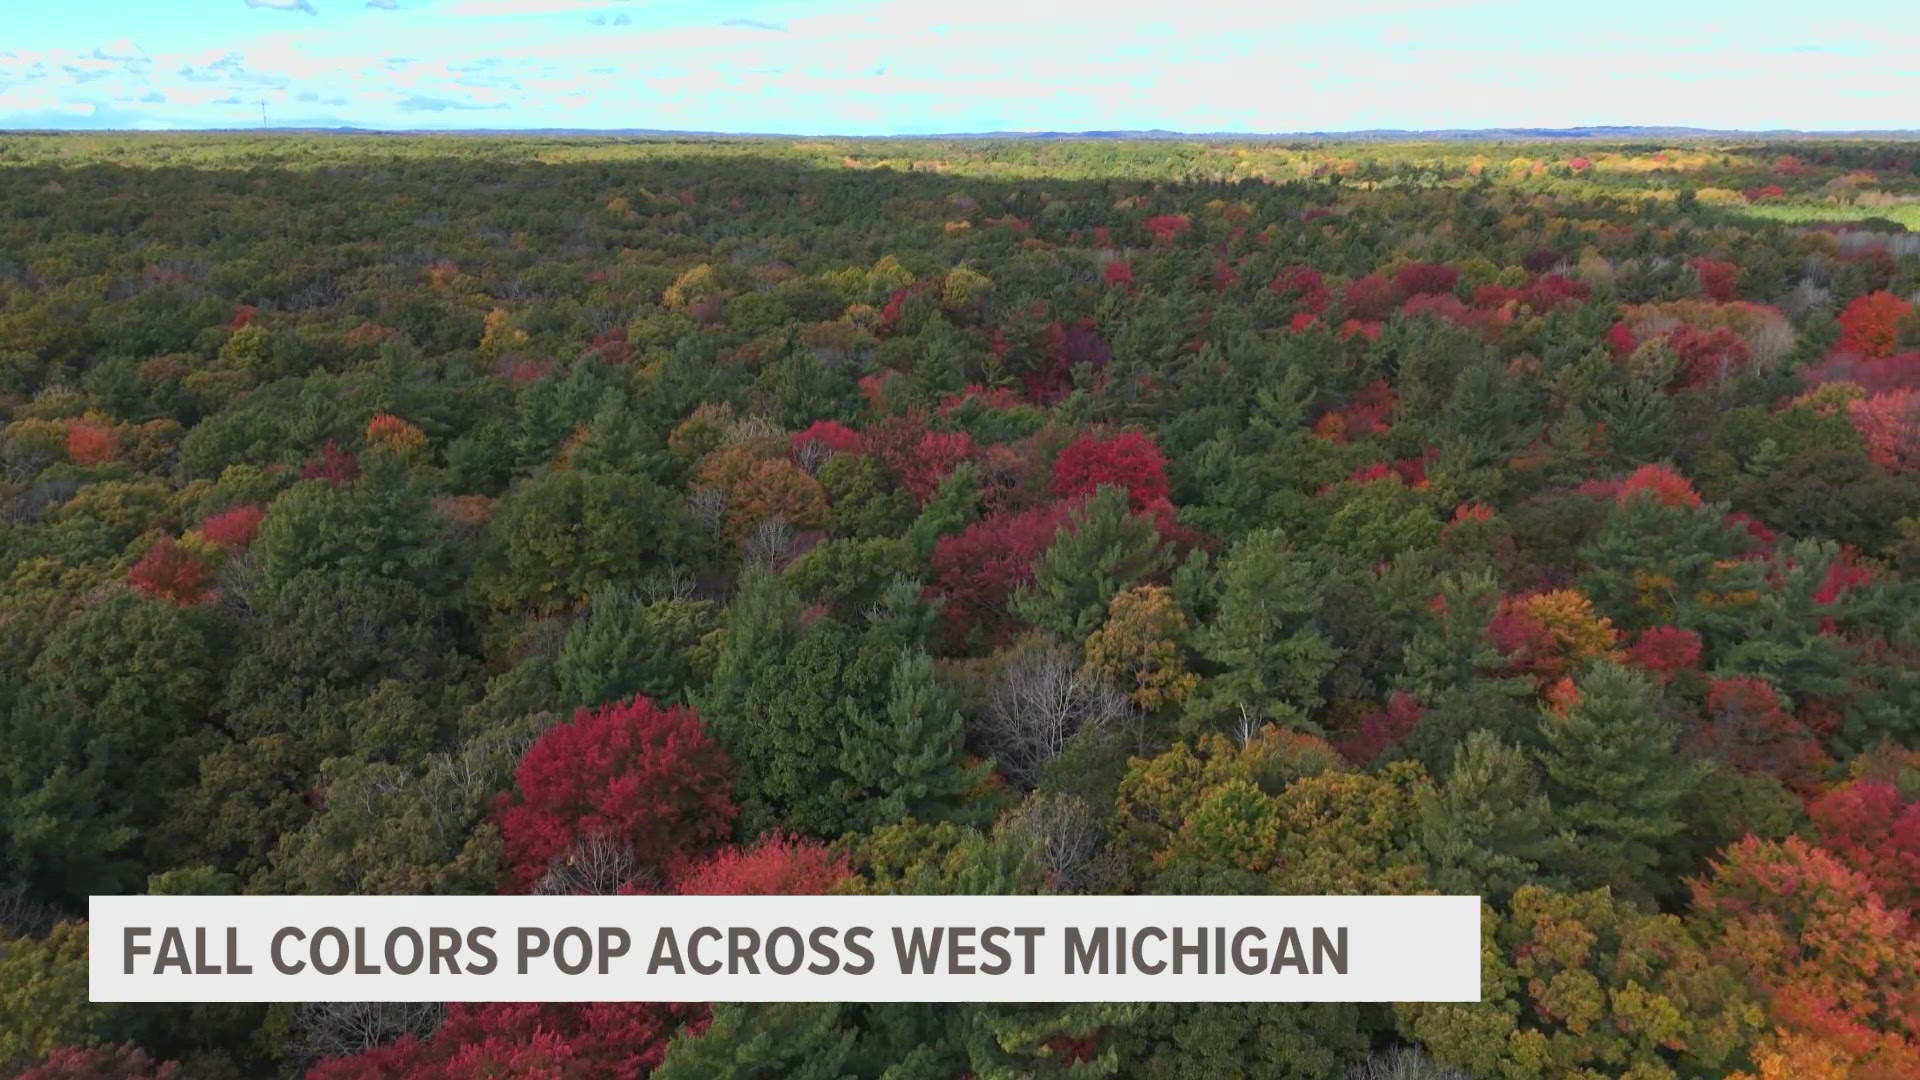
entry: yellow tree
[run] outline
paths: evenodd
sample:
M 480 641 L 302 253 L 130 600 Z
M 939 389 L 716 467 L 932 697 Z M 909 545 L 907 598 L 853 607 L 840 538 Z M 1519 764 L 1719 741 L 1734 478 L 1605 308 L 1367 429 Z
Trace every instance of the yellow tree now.
M 1187 630 L 1186 620 L 1169 589 L 1163 586 L 1140 586 L 1119 592 L 1110 603 L 1106 622 L 1086 640 L 1086 662 L 1126 690 L 1134 703 L 1149 711 L 1182 701 L 1198 686 L 1198 676 L 1187 670 L 1181 643 Z

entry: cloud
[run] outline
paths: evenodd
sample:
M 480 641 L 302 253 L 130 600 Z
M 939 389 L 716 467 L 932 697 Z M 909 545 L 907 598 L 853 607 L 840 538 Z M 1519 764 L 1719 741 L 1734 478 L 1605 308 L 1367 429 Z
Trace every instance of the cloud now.
M 94 59 L 140 64 L 151 64 L 151 58 L 137 45 L 128 38 L 123 37 L 106 45 L 94 48 L 91 54 Z
M 397 107 L 402 110 L 411 112 L 420 111 L 441 112 L 451 110 L 478 111 L 505 107 L 501 105 L 486 105 L 447 98 L 422 95 L 412 95 L 398 102 Z
M 245 5 L 251 9 L 265 9 L 285 11 L 297 11 L 304 12 L 311 16 L 318 13 L 308 0 L 244 0 Z
M 729 27 L 761 30 L 779 33 L 785 33 L 789 30 L 784 22 L 770 22 L 745 18 L 730 18 L 722 21 L 719 25 Z
M 384 10 L 396 10 L 399 6 L 398 0 L 367 0 L 365 7 Z
M 585 11 L 605 10 L 628 0 L 456 0 L 442 9 L 446 14 L 468 16 L 505 16 L 554 15 Z

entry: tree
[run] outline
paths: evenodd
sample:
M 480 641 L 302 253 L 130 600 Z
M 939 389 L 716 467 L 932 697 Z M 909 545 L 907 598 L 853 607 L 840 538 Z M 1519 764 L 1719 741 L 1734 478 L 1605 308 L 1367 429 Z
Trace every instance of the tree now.
M 267 868 L 253 880 L 257 890 L 295 894 L 446 894 L 493 891 L 501 874 L 499 830 L 487 819 L 497 796 L 512 785 L 515 766 L 538 733 L 554 718 L 536 713 L 509 725 L 476 734 L 452 749 L 430 755 L 417 768 L 348 759 L 329 763 L 319 779 L 326 792 L 325 807 L 296 829 L 276 838 Z
M 457 1003 L 448 1007 L 445 1021 L 427 1040 L 413 1034 L 354 1056 L 323 1060 L 307 1073 L 309 1080 L 372 1080 L 376 1077 L 397 1077 L 406 1080 L 451 1080 L 478 1076 L 602 1077 L 635 1080 L 654 1074 L 667 1050 L 669 1040 L 679 1031 L 697 1032 L 705 1026 L 707 1013 L 702 1005 L 629 1002 L 587 1003 Z
M 570 630 L 556 660 L 563 708 L 593 707 L 639 695 L 667 705 L 683 703 L 694 679 L 691 652 L 719 621 L 710 601 L 670 599 L 646 600 L 625 591 L 606 589 L 594 595 L 588 614 Z
M 1503 743 L 1486 731 L 1475 731 L 1458 747 L 1453 768 L 1445 783 L 1419 793 L 1420 837 L 1437 888 L 1448 894 L 1474 894 L 1502 903 L 1518 888 L 1540 880 L 1540 864 L 1555 854 L 1551 809 L 1540 791 L 1537 770 L 1521 751 Z
M 1516 892 L 1505 912 L 1483 907 L 1482 1001 L 1462 1004 L 1401 1004 L 1393 1007 L 1402 1034 L 1423 1044 L 1436 1061 L 1482 1075 L 1508 1078 L 1617 1075 L 1648 1079 L 1721 1074 L 1742 1060 L 1757 1033 L 1757 1017 L 1741 981 L 1676 916 L 1643 913 L 1602 890 L 1566 894 L 1529 884 Z
M 1548 867 L 1566 873 L 1581 886 L 1607 885 L 1629 895 L 1658 895 L 1665 885 L 1653 873 L 1660 857 L 1660 845 L 1686 827 L 1676 809 L 1701 778 L 1697 766 L 1674 753 L 1675 726 L 1664 714 L 1656 687 L 1642 674 L 1607 660 L 1593 664 L 1575 682 L 1579 699 L 1565 709 L 1543 708 L 1539 722 L 1542 747 L 1538 755 L 1565 845 L 1549 862 Z
M 935 615 L 911 584 L 900 582 L 886 592 L 864 631 L 834 617 L 820 617 L 803 625 L 798 601 L 785 581 L 771 574 L 752 574 L 729 613 L 712 680 L 698 700 L 716 735 L 741 764 L 739 791 L 753 829 L 777 825 L 820 837 L 887 824 L 910 814 L 944 815 L 972 788 L 975 779 L 961 766 L 961 720 L 933 678 L 931 662 L 920 647 Z
M 1011 610 L 1032 625 L 1065 641 L 1082 641 L 1101 625 L 1114 598 L 1135 582 L 1162 571 L 1170 561 L 1152 522 L 1131 512 L 1124 491 L 1109 486 L 1076 508 L 1033 567 L 1033 580 L 1014 591 Z
M 827 496 L 819 481 L 785 458 L 756 459 L 745 445 L 735 445 L 713 455 L 702 464 L 694 479 L 695 488 L 725 492 L 724 534 L 730 542 L 739 542 L 753 526 L 773 516 L 798 527 L 813 528 L 826 524 L 828 517 Z
M 13 750 L 0 765 L 0 808 L 7 823 L 0 831 L 11 863 L 56 894 L 80 896 L 128 883 L 112 866 L 130 852 L 123 845 L 160 822 L 167 798 L 192 777 L 195 760 L 204 750 L 203 725 L 214 704 L 224 666 L 220 656 L 224 643 L 212 616 L 123 591 L 72 615 L 49 640 L 28 672 L 23 694 L 0 722 L 0 735 Z
M 850 876 L 851 869 L 844 854 L 836 853 L 823 843 L 803 838 L 778 836 L 765 837 L 750 848 L 728 847 L 684 869 L 674 884 L 676 891 L 684 895 L 813 895 L 829 893 Z
M 516 485 L 503 497 L 488 526 L 486 555 L 476 573 L 475 587 L 495 605 L 508 608 L 531 607 L 549 609 L 586 598 L 603 588 L 636 586 L 651 565 L 668 562 L 684 548 L 683 506 L 675 496 L 642 475 L 551 471 Z
M 456 577 L 440 520 L 425 491 L 390 458 L 383 456 L 362 481 L 338 484 L 314 479 L 294 486 L 273 503 L 249 552 L 247 586 L 255 600 L 266 601 L 304 571 L 351 571 L 413 586 L 431 595 L 446 595 Z
M 1171 495 L 1165 458 L 1159 447 L 1148 437 L 1138 432 L 1124 432 L 1106 440 L 1089 434 L 1064 447 L 1054 460 L 1052 490 L 1055 497 L 1070 501 L 1093 494 L 1102 487 L 1112 486 L 1124 489 L 1134 512 L 1144 512 L 1167 504 Z
M 67 1046 L 56 1050 L 38 1065 L 19 1074 L 17 1080 L 176 1080 L 182 1074 L 176 1062 L 155 1062 L 147 1052 L 131 1042 L 107 1046 Z
M 208 540 L 229 551 L 245 550 L 253 543 L 265 518 L 265 508 L 257 504 L 244 504 L 213 514 L 202 521 L 197 531 Z
M 1908 473 L 1920 470 L 1920 390 L 1901 388 L 1848 402 L 1849 417 L 1865 441 L 1869 455 L 1875 463 L 1891 472 Z
M 1591 661 L 1614 657 L 1617 636 L 1610 620 L 1596 615 L 1591 601 L 1575 590 L 1559 590 L 1505 600 L 1487 629 L 1495 644 L 1506 654 L 1511 672 L 1530 675 L 1545 686 L 1579 670 Z
M 1856 297 L 1840 314 L 1841 338 L 1836 350 L 1871 359 L 1889 356 L 1896 349 L 1899 322 L 1913 310 L 1912 304 L 1883 290 Z
M 91 1044 L 112 1039 L 122 1011 L 117 1006 L 88 1003 L 88 934 L 85 922 L 61 922 L 44 938 L 14 936 L 0 930 L 0 1017 L 0 1067 L 12 1072 L 23 1070 L 65 1046 Z
M 1824 849 L 1855 870 L 1865 875 L 1890 909 L 1920 909 L 1920 800 L 1906 799 L 1893 782 L 1863 778 L 1850 781 L 1813 799 L 1807 807 Z
M 728 836 L 735 813 L 730 796 L 734 764 L 707 734 L 691 708 L 662 708 L 638 696 L 594 710 L 580 709 L 570 722 L 554 726 L 530 747 L 514 772 L 515 791 L 499 798 L 494 814 L 501 831 L 503 853 L 513 886 L 524 889 L 539 879 L 554 860 L 580 838 L 603 837 L 627 845 L 643 867 L 662 869 L 717 843 Z
M 1070 507 L 1058 502 L 1022 512 L 996 514 L 935 541 L 931 561 L 932 587 L 943 597 L 948 641 L 958 646 L 977 632 L 981 644 L 990 647 L 1004 643 L 1014 631 L 1012 601 L 1018 589 L 1032 580 L 1037 562 L 1053 543 L 1070 516 Z
M 468 685 L 473 662 L 457 648 L 456 626 L 446 605 L 408 584 L 351 569 L 304 571 L 270 591 L 244 621 L 235 644 L 231 672 L 220 694 L 219 709 L 236 738 L 283 735 L 310 766 L 330 756 L 352 752 L 368 759 L 404 759 L 437 747 Z
M 1188 624 L 1169 587 L 1148 585 L 1131 587 L 1115 594 L 1108 606 L 1105 622 L 1085 640 L 1086 663 L 1129 694 L 1135 705 L 1148 712 L 1180 703 L 1195 690 L 1200 679 L 1187 669 L 1182 647 L 1188 633 Z
M 68 425 L 65 440 L 67 456 L 73 464 L 87 468 L 97 467 L 115 461 L 120 454 L 119 438 L 113 425 L 94 419 L 75 419 Z
M 1248 533 L 1229 553 L 1220 565 L 1217 608 L 1214 617 L 1194 633 L 1195 648 L 1206 665 L 1201 688 L 1187 703 L 1190 717 L 1212 725 L 1243 724 L 1255 729 L 1267 719 L 1294 725 L 1310 723 L 1312 715 L 1324 702 L 1319 686 L 1337 661 L 1336 649 L 1316 624 L 1325 599 L 1321 588 L 1328 574 L 1321 560 L 1296 548 L 1278 529 Z
M 174 604 L 191 605 L 201 601 L 214 576 L 214 567 L 170 537 L 163 537 L 135 564 L 129 574 L 129 583 L 140 592 Z
M 1914 934 L 1909 911 L 1888 908 L 1864 876 L 1796 836 L 1773 842 L 1750 837 L 1728 848 L 1704 878 L 1692 882 L 1695 916 L 1718 960 L 1739 973 L 1767 1008 L 1769 1018 L 1784 1034 L 1810 1037 L 1841 1051 L 1856 1075 L 1907 1075 L 1920 1065 L 1920 1019 L 1912 1005 L 1920 972 L 1920 935 Z
M 1082 729 L 1123 730 L 1133 725 L 1136 715 L 1125 695 L 1104 677 L 1077 664 L 1067 649 L 1051 646 L 1034 646 L 1018 650 L 999 667 L 978 722 L 980 743 L 993 757 L 999 771 L 1016 783 L 1031 784 L 1041 768 L 1063 751 L 1071 738 Z

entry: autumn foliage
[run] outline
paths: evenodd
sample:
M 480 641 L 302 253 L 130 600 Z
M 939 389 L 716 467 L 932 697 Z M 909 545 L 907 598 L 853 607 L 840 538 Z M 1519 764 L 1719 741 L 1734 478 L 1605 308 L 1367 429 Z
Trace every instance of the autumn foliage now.
M 307 1080 L 473 1080 L 480 1077 L 605 1077 L 611 1080 L 641 1080 L 662 1062 L 670 1039 L 681 1030 L 699 1031 L 708 1013 L 704 1005 L 633 1002 L 582 1003 L 456 1003 L 449 1006 L 446 1022 L 428 1041 L 411 1036 L 352 1057 L 325 1060 L 307 1073 Z
M 65 444 L 68 457 L 76 466 L 95 467 L 115 461 L 120 451 L 119 439 L 115 428 L 110 424 L 88 419 L 77 419 L 70 423 L 67 429 Z
M 149 595 L 178 604 L 188 605 L 198 603 L 204 596 L 213 579 L 214 569 L 206 561 L 170 536 L 157 542 L 132 568 L 129 579 L 134 588 Z
M 1701 504 L 1700 496 L 1687 479 L 1671 469 L 1661 465 L 1649 464 L 1640 468 L 1625 480 L 1618 493 L 1617 500 L 1622 503 L 1643 495 L 1648 496 L 1661 505 L 1672 507 L 1697 506 Z
M 1001 642 L 1012 633 L 1015 623 L 1008 603 L 1016 589 L 1033 581 L 1034 565 L 1070 518 L 1070 506 L 1058 502 L 1024 511 L 992 515 L 937 543 L 931 562 L 934 589 L 946 599 L 943 611 L 951 634 L 962 639 L 972 630 L 979 630 L 987 642 Z
M 528 750 L 515 772 L 515 791 L 501 796 L 495 809 L 510 879 L 515 888 L 526 889 L 545 874 L 553 860 L 583 838 L 604 838 L 625 846 L 641 866 L 661 867 L 726 838 L 735 813 L 731 798 L 732 761 L 705 733 L 695 712 L 683 706 L 663 709 L 644 697 L 577 712 L 571 721 L 555 725 Z
M 1878 291 L 1856 298 L 1840 313 L 1839 320 L 1842 332 L 1837 351 L 1871 359 L 1883 358 L 1892 354 L 1898 341 L 1899 325 L 1913 310 L 1912 304 L 1888 292 Z
M 852 874 L 845 855 L 834 852 L 823 842 L 792 836 L 771 836 L 748 848 L 728 847 L 688 866 L 677 878 L 675 890 L 684 895 L 815 895 L 828 893 Z
M 201 522 L 198 531 L 208 540 L 229 550 L 239 550 L 249 547 L 257 535 L 265 516 L 265 509 L 255 503 L 230 508 L 213 515 Z
M 1125 432 L 1104 440 L 1094 436 L 1085 436 L 1065 447 L 1055 459 L 1053 470 L 1053 495 L 1069 500 L 1092 494 L 1101 486 L 1118 486 L 1128 491 L 1133 509 L 1141 511 L 1167 504 L 1170 494 L 1164 455 L 1151 439 L 1139 432 Z
M 1586 662 L 1614 654 L 1618 636 L 1610 619 L 1597 614 L 1590 599 L 1575 590 L 1558 590 L 1504 599 L 1488 630 L 1496 646 L 1506 655 L 1512 671 L 1531 674 L 1545 685 L 1576 672 Z

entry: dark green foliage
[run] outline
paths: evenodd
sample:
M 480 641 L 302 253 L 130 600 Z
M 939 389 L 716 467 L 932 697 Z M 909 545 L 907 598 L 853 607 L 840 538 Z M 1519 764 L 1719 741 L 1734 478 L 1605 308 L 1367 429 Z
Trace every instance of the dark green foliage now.
M 934 677 L 923 647 L 931 620 L 914 587 L 904 582 L 889 591 L 865 630 L 834 616 L 802 623 L 798 598 L 783 579 L 762 573 L 749 576 L 743 594 L 732 604 L 710 684 L 696 700 L 708 727 L 741 767 L 736 787 L 750 825 L 782 824 L 823 837 L 889 824 L 910 816 L 937 817 L 952 812 L 977 781 L 961 767 L 961 720 Z
M 587 615 L 573 625 L 559 654 L 556 666 L 560 696 L 553 706 L 560 711 L 597 706 L 642 695 L 664 704 L 678 704 L 689 696 L 695 668 L 690 654 L 704 636 L 719 625 L 713 605 L 703 601 L 664 599 L 648 602 L 631 593 L 605 589 L 595 595 Z
M 489 527 L 487 553 L 474 578 L 476 590 L 488 602 L 503 608 L 553 608 L 586 598 L 599 590 L 637 585 L 650 568 L 672 559 L 686 541 L 681 500 L 643 476 L 554 470 L 518 484 L 502 499 Z

